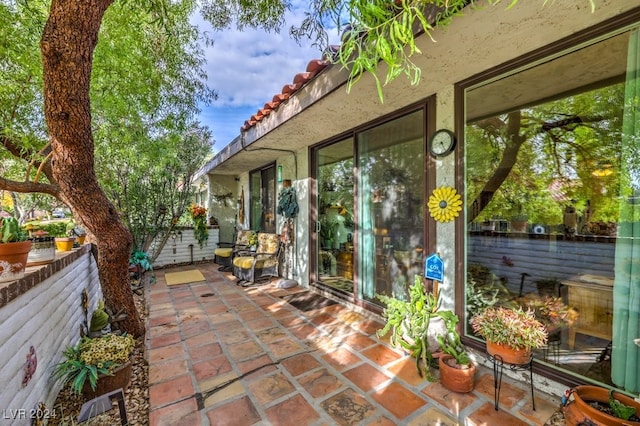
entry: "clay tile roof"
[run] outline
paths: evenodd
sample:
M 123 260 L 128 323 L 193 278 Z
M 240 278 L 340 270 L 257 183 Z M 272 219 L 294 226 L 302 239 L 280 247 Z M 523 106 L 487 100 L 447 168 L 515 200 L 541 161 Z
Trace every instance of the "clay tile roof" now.
M 327 58 L 327 52 L 324 53 L 322 59 L 313 59 L 307 63 L 306 71 L 296 74 L 292 83 L 283 85 L 281 93 L 274 95 L 271 102 L 265 103 L 263 108 L 258 111 L 247 120 L 241 128 L 241 132 L 247 130 L 275 110 L 280 104 L 288 99 L 294 93 L 330 64 Z M 338 50 L 340 46 L 331 46 L 329 49 L 329 54 Z

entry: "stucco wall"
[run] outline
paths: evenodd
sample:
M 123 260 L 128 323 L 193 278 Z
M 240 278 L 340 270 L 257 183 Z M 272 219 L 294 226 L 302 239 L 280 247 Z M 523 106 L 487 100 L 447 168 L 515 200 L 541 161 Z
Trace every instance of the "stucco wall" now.
M 27 271 L 25 278 L 6 285 L 13 285 L 19 292 L 0 308 L 0 340 L 2 347 L 0 354 L 0 382 L 2 389 L 0 396 L 1 424 L 30 425 L 29 411 L 41 400 L 51 410 L 61 386 L 50 377 L 55 365 L 62 360 L 62 352 L 66 346 L 74 344 L 80 339 L 79 326 L 85 319 L 81 305 L 82 291 L 86 288 L 89 298 L 89 312 L 93 311 L 102 297 L 98 276 L 97 265 L 89 249 L 88 244 L 51 264 Z M 36 372 L 26 386 L 22 385 L 26 357 L 31 346 L 34 347 L 38 362 Z M 35 283 L 29 290 L 24 291 L 36 277 L 46 277 L 43 281 Z

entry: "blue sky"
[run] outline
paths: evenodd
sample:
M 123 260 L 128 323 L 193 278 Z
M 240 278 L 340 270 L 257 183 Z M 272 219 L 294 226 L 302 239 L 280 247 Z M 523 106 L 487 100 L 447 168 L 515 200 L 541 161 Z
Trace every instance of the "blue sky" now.
M 218 98 L 212 105 L 205 107 L 200 115 L 200 122 L 211 129 L 215 142 L 213 149 L 218 152 L 240 134 L 240 127 L 267 102 L 271 101 L 274 95 L 280 93 L 283 86 L 292 82 L 296 73 L 305 72 L 308 61 L 322 57 L 322 52 L 316 47 L 312 47 L 310 41 L 300 46 L 289 35 L 289 26 L 301 23 L 303 17 L 302 10 L 295 8 L 287 13 L 285 26 L 280 33 L 269 33 L 262 31 L 248 29 L 242 32 L 232 29 L 221 32 L 213 32 L 208 24 L 195 17 L 194 21 L 202 30 L 209 31 L 215 45 L 204 48 L 207 59 L 206 69 L 209 87 L 218 92 Z

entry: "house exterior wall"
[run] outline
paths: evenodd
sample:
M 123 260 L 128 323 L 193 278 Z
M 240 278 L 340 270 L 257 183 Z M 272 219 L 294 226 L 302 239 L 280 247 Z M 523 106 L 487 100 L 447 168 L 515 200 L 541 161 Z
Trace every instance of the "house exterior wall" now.
M 345 80 L 345 72 L 338 66 L 329 67 L 277 110 L 248 130 L 244 135 L 245 143 L 298 148 L 298 172 L 294 185 L 298 191 L 301 212 L 296 222 L 295 270 L 299 275 L 296 279 L 302 285 L 309 285 L 310 234 L 314 224 L 310 223 L 311 179 L 310 161 L 301 161 L 307 148 L 345 133 L 356 130 L 410 105 L 422 102 L 433 96 L 435 100 L 435 119 L 432 126 L 426 129 L 426 139 L 437 129 L 442 128 L 464 132 L 463 105 L 456 105 L 456 85 L 475 76 L 505 65 L 539 49 L 544 49 L 575 33 L 598 27 L 607 20 L 636 10 L 638 3 L 632 0 L 606 0 L 597 3 L 594 12 L 590 10 L 589 1 L 555 2 L 543 6 L 541 1 L 521 1 L 508 11 L 505 4 L 466 9 L 463 17 L 457 17 L 447 28 L 433 31 L 434 42 L 424 35 L 416 42 L 422 53 L 411 58 L 423 70 L 419 86 L 410 86 L 406 79 L 400 78 L 384 87 L 385 101 L 380 103 L 373 78 L 365 73 L 349 94 L 339 85 Z M 456 283 L 463 283 L 465 277 L 455 275 L 465 260 L 463 251 L 455 244 L 463 238 L 456 234 L 464 228 L 455 222 L 435 223 L 435 249 L 445 261 L 445 278 L 442 284 L 443 308 L 460 310 L 465 308 L 456 304 L 464 299 L 464 294 L 456 294 Z M 435 177 L 427 182 L 428 196 L 435 187 L 445 186 L 460 187 L 464 178 L 456 174 L 456 166 L 465 159 L 456 154 L 437 159 L 428 158 L 428 167 Z M 291 155 L 282 153 L 276 160 L 290 177 Z M 243 158 L 230 156 L 219 168 L 231 167 Z M 516 86 L 506 97 L 518 97 L 519 93 Z M 577 68 L 589 64 L 575 64 Z M 386 71 L 382 65 L 380 75 Z
M 159 255 L 153 263 L 153 267 L 157 268 L 203 261 L 212 261 L 214 258 L 214 249 L 218 246 L 219 238 L 219 229 L 216 227 L 208 227 L 208 239 L 205 244 L 201 247 L 196 239 L 192 228 L 181 228 L 177 229 L 173 236 L 168 239 Z

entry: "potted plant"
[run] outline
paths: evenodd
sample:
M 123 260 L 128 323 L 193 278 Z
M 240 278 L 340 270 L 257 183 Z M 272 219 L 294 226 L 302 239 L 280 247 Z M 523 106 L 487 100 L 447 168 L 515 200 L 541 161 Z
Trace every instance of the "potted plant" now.
M 566 424 L 571 426 L 592 424 L 612 426 L 621 425 L 640 425 L 640 417 L 637 416 L 640 411 L 640 403 L 632 398 L 618 392 L 602 387 L 590 385 L 581 385 L 574 388 L 566 393 L 566 399 L 563 409 L 564 416 Z
M 493 306 L 482 311 L 471 318 L 471 325 L 474 332 L 486 339 L 487 351 L 493 357 L 499 356 L 505 362 L 513 364 L 525 364 L 530 361 L 532 350 L 547 345 L 547 331 L 545 325 L 536 318 L 532 310 L 519 307 L 511 308 L 500 306 Z
M 32 246 L 32 242 L 28 240 L 28 232 L 20 227 L 17 220 L 12 217 L 8 218 L 2 218 L 0 225 L 0 282 L 12 281 L 23 277 L 27 262 L 28 254 Z
M 394 347 L 401 347 L 408 351 L 410 355 L 416 358 L 416 367 L 421 377 L 425 377 L 433 382 L 435 378 L 431 373 L 429 368 L 433 361 L 432 353 L 437 351 L 439 347 L 437 336 L 446 332 L 444 321 L 439 311 L 439 300 L 437 292 L 426 292 L 420 275 L 415 275 L 414 284 L 409 287 L 409 300 L 403 300 L 394 296 L 376 295 L 386 306 L 382 314 L 386 322 L 383 328 L 377 331 L 377 336 L 382 337 L 391 331 L 390 344 Z
M 199 206 L 195 204 L 190 204 L 189 210 L 194 226 L 194 235 L 198 243 L 201 250 L 206 243 L 208 239 L 207 218 L 206 208 Z
M 447 328 L 445 333 L 437 336 L 438 342 L 443 353 L 438 359 L 440 375 L 440 381 L 444 387 L 455 392 L 468 393 L 474 389 L 476 367 L 472 362 L 467 351 L 461 342 L 456 326 L 459 321 L 458 316 L 451 311 L 446 310 L 439 312 L 439 314 Z
M 83 337 L 77 345 L 67 347 L 63 353 L 65 359 L 54 367 L 54 378 L 62 380 L 64 384 L 69 383 L 74 393 L 81 394 L 88 400 L 120 388 L 126 390 L 131 378 L 131 355 L 135 345 L 135 341 L 131 335 L 121 335 L 111 333 L 98 337 Z

